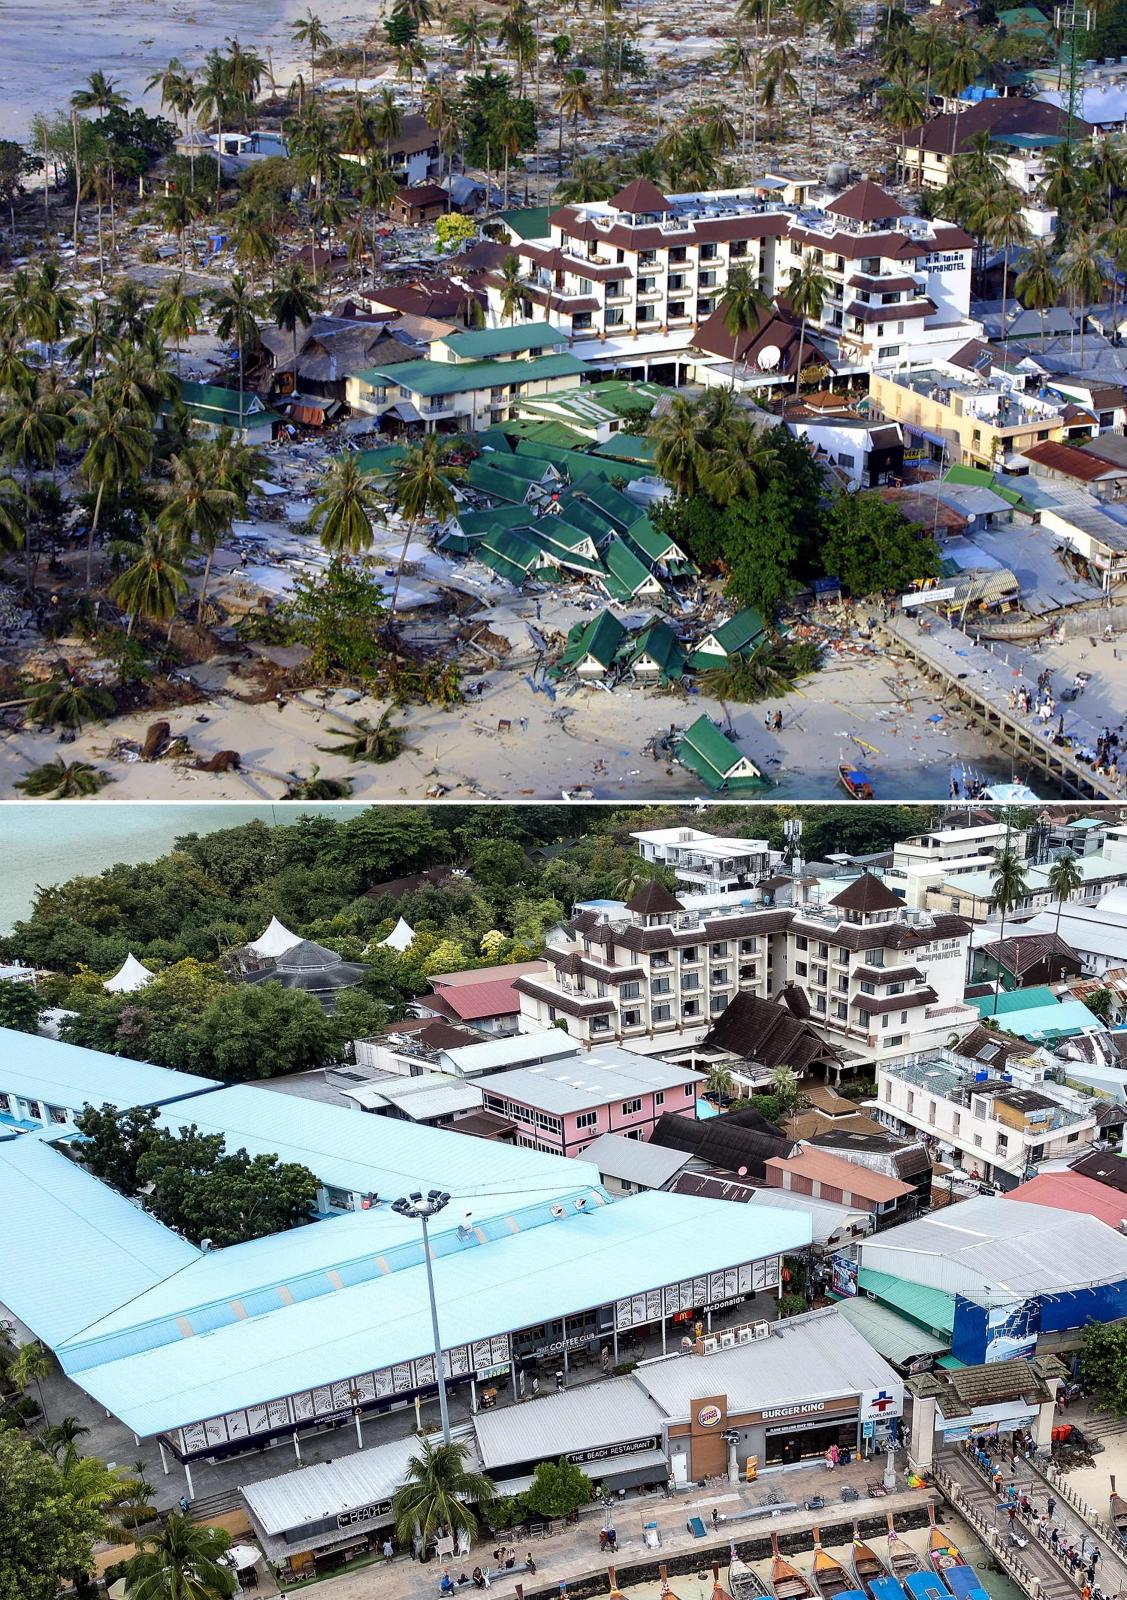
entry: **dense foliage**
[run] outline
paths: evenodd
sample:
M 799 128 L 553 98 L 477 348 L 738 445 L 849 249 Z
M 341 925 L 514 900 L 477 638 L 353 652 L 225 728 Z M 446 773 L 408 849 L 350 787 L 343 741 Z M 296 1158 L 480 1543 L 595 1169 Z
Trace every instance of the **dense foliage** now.
M 1106 1324 L 1090 1323 L 1084 1328 L 1081 1356 L 1081 1377 L 1085 1387 L 1093 1393 L 1100 1407 L 1116 1417 L 1127 1417 L 1127 1320 Z
M 156 1126 L 156 1113 L 148 1110 L 121 1111 L 105 1106 L 85 1109 L 77 1123 L 86 1138 L 81 1150 L 82 1159 L 92 1172 L 132 1198 L 143 1193 L 145 1206 L 160 1220 L 196 1243 L 208 1238 L 217 1248 L 283 1231 L 307 1221 L 316 1201 L 317 1179 L 303 1164 L 281 1162 L 272 1154 L 251 1158 L 243 1148 L 228 1154 L 222 1134 L 204 1135 L 193 1124 L 173 1133 Z
M 85 1480 L 69 1478 L 36 1443 L 9 1431 L 0 1431 L 0 1504 L 3 1508 L 3 1536 L 0 1540 L 0 1600 L 54 1600 L 66 1581 L 91 1569 L 93 1542 L 102 1537 L 107 1525 L 103 1507 L 85 1493 Z

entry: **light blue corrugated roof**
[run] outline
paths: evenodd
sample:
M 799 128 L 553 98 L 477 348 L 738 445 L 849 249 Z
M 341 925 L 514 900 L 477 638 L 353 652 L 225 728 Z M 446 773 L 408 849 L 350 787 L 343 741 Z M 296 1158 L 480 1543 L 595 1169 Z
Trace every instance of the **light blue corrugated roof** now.
M 108 1103 L 124 1108 L 165 1103 L 218 1087 L 217 1081 L 10 1029 L 0 1029 L 0 1090 L 75 1111 L 89 1103 L 97 1106 Z
M 293 1301 L 304 1301 L 336 1294 L 359 1283 L 422 1264 L 421 1232 L 416 1221 L 402 1218 L 386 1206 L 345 1214 L 294 1230 L 203 1255 L 189 1270 L 137 1297 L 89 1328 L 60 1353 L 70 1373 L 248 1318 L 266 1315 Z M 609 1197 L 601 1188 L 580 1185 L 575 1191 L 532 1206 L 517 1204 L 504 1195 L 475 1200 L 471 1226 L 465 1226 L 465 1208 L 452 1203 L 430 1227 L 431 1258 L 478 1247 L 489 1240 L 553 1222 L 553 1207 L 609 1203 Z M 576 1163 L 577 1174 L 598 1169 Z
M 456 1346 L 613 1301 L 659 1285 L 802 1247 L 810 1242 L 810 1221 L 800 1214 L 652 1192 L 577 1213 L 573 1210 L 548 1227 L 511 1235 L 433 1263 L 443 1345 Z M 367 1282 L 329 1298 L 303 1302 L 82 1372 L 81 1385 L 141 1437 L 428 1354 L 431 1343 L 425 1273 L 421 1265 Z
M 597 1171 L 569 1158 L 452 1134 L 449 1130 L 414 1124 L 287 1095 L 249 1084 L 223 1088 L 161 1113 L 157 1123 L 174 1131 L 193 1123 L 204 1133 L 223 1133 L 229 1153 L 244 1147 L 252 1157 L 264 1153 L 307 1165 L 324 1184 L 350 1192 L 373 1193 L 388 1201 L 417 1189 L 439 1188 L 462 1200 L 492 1194 L 506 1196 L 509 1207 L 541 1201 L 586 1184 L 598 1185 Z
M 0 1143 L 0 1300 L 45 1343 L 54 1347 L 125 1302 L 198 1259 L 201 1252 L 36 1137 L 24 1136 Z

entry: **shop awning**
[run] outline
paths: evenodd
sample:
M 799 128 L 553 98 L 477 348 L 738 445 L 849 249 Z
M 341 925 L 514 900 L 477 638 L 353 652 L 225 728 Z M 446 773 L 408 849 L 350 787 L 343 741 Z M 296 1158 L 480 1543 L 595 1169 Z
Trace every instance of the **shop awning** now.
M 837 1309 L 864 1338 L 885 1358 L 898 1365 L 905 1365 L 921 1355 L 938 1355 L 949 1348 L 946 1343 L 888 1307 L 862 1297 L 837 1301 Z
M 668 1462 L 662 1449 L 652 1449 L 599 1461 L 577 1463 L 593 1482 L 600 1482 L 616 1488 L 629 1488 L 645 1482 L 657 1481 L 668 1474 Z M 532 1474 L 516 1478 L 495 1481 L 498 1492 L 505 1495 L 514 1495 L 528 1491 L 533 1481 Z

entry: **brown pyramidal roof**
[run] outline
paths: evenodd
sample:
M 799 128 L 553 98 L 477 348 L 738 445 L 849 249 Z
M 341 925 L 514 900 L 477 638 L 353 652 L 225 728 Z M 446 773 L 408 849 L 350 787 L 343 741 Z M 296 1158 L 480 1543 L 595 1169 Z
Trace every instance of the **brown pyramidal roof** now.
M 882 881 L 866 870 L 863 874 L 829 902 L 832 906 L 864 914 L 902 908 L 902 902 Z
M 641 915 L 661 915 L 683 910 L 682 903 L 657 881 L 650 881 L 627 904 L 626 910 Z
M 897 200 L 866 178 L 855 185 L 825 207 L 829 213 L 862 222 L 881 221 L 909 214 L 906 208 Z
M 660 192 L 652 182 L 643 178 L 636 178 L 611 198 L 610 204 L 619 210 L 635 214 L 654 213 L 667 213 L 672 209 L 669 199 Z

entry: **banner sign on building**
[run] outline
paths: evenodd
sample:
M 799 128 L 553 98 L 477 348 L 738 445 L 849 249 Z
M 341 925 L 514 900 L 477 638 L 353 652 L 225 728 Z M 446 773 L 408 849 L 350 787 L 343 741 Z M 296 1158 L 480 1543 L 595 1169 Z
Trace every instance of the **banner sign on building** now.
M 649 1324 L 682 1312 L 715 1308 L 725 1303 L 735 1303 L 751 1294 L 778 1287 L 780 1279 L 780 1257 L 773 1257 L 681 1281 L 618 1301 L 615 1306 L 615 1326 L 620 1331 Z
M 993 1363 L 1031 1356 L 1035 1353 L 1040 1326 L 1040 1299 L 1029 1300 L 988 1308 L 984 1362 Z
M 831 1256 L 830 1261 L 831 1274 L 830 1285 L 831 1291 L 842 1298 L 855 1297 L 858 1293 L 858 1261 L 842 1251 Z

